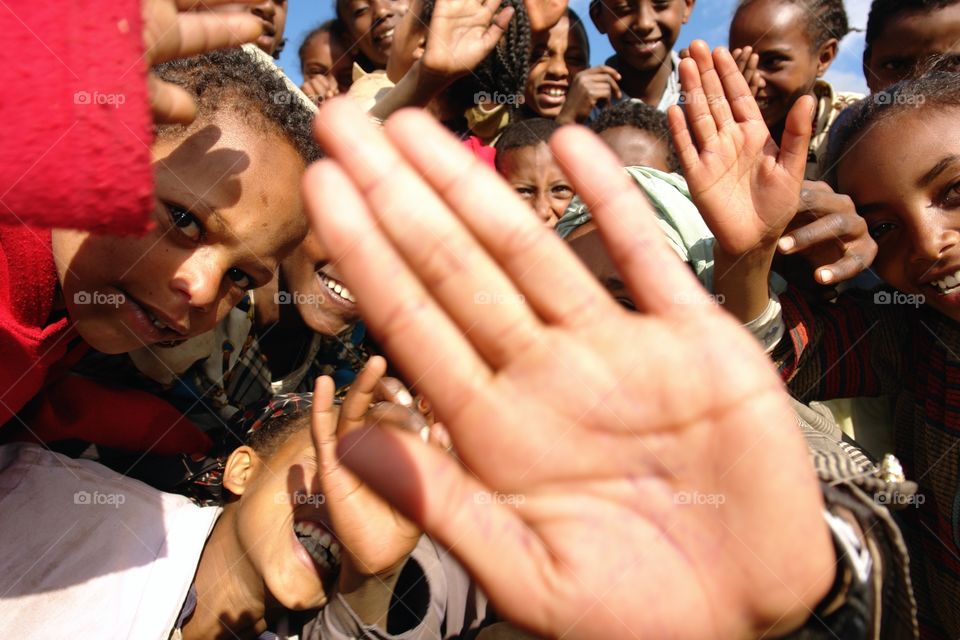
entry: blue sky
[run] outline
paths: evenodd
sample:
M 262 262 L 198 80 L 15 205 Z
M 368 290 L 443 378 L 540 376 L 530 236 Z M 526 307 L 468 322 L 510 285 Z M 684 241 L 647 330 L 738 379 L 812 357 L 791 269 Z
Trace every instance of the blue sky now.
M 315 26 L 333 16 L 333 0 L 289 0 L 289 12 L 286 33 L 288 44 L 281 56 L 280 63 L 288 75 L 299 85 L 302 79 L 297 56 L 297 50 L 304 35 Z M 694 39 L 701 38 L 713 46 L 726 44 L 728 26 L 737 0 L 699 0 L 695 6 L 691 19 L 681 32 L 678 42 L 680 48 Z M 856 32 L 848 35 L 841 44 L 840 54 L 828 72 L 827 79 L 839 90 L 868 92 L 861 71 L 861 56 L 864 44 L 863 32 Z M 603 62 L 613 52 L 606 38 L 595 30 L 589 19 L 587 8 L 590 0 L 571 0 L 571 7 L 583 18 L 588 30 L 591 48 L 591 64 L 595 65 Z M 847 0 L 846 6 L 851 26 L 861 29 L 865 27 L 870 0 Z

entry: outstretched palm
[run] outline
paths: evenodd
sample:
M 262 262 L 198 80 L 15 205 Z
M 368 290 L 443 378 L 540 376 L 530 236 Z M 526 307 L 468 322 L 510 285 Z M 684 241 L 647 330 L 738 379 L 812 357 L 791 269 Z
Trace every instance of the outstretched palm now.
M 513 15 L 512 6 L 497 13 L 502 0 L 436 0 L 430 23 L 426 46 L 421 63 L 427 70 L 437 74 L 457 76 L 468 73 L 487 57 L 497 44 Z
M 672 106 L 668 115 L 675 146 L 694 201 L 723 249 L 737 256 L 763 245 L 775 243 L 797 211 L 812 126 L 812 98 L 804 97 L 795 103 L 787 119 L 781 149 L 773 141 L 747 83 L 729 52 L 724 49 L 716 49 L 712 55 L 704 41 L 694 41 L 689 47 L 690 57 L 681 62 L 680 73 L 684 91 L 683 109 Z
M 597 220 L 610 253 L 630 287 L 639 315 L 620 309 L 556 236 L 536 221 L 511 189 L 423 113 L 401 113 L 387 122 L 386 137 L 368 126 L 349 104 L 335 99 L 322 109 L 316 134 L 330 157 L 309 169 L 304 185 L 308 209 L 328 251 L 359 298 L 362 315 L 401 368 L 427 394 L 451 434 L 463 466 L 404 433 L 367 427 L 344 439 L 339 454 L 362 478 L 458 556 L 504 616 L 542 635 L 574 638 L 621 637 L 733 638 L 787 630 L 802 622 L 833 580 L 833 556 L 818 487 L 779 380 L 754 340 L 712 304 L 693 304 L 704 292 L 665 245 L 649 206 L 596 136 L 573 126 L 554 135 L 552 149 Z M 802 564 L 788 550 L 804 548 Z

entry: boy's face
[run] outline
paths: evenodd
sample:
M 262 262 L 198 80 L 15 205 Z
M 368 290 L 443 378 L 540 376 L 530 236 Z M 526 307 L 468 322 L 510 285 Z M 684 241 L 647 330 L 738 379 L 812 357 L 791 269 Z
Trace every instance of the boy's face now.
M 574 191 L 555 160 L 548 146 L 544 142 L 536 145 L 516 148 L 505 151 L 499 161 L 500 171 L 504 178 L 524 200 L 528 202 L 539 218 L 551 228 L 556 224 L 574 195 Z
M 731 49 L 752 46 L 759 57 L 758 71 L 766 84 L 756 97 L 766 124 L 770 127 L 783 123 L 790 108 L 801 96 L 811 93 L 817 77 L 827 70 L 832 57 L 823 64 L 818 51 L 813 49 L 804 22 L 810 18 L 805 10 L 798 5 L 771 0 L 757 0 L 739 9 L 731 25 L 729 45 Z
M 289 436 L 273 453 L 264 459 L 253 454 L 249 475 L 241 488 L 225 477 L 225 487 L 240 497 L 226 508 L 231 510 L 230 519 L 224 513 L 224 522 L 233 523 L 240 553 L 251 563 L 254 573 L 261 579 L 268 593 L 283 607 L 294 610 L 316 608 L 324 605 L 332 592 L 340 561 L 340 547 L 333 536 L 323 496 L 317 485 L 317 459 L 307 422 L 303 428 Z M 247 447 L 233 453 L 231 457 L 250 452 Z
M 322 76 L 336 83 L 341 93 L 346 93 L 352 82 L 352 57 L 348 55 L 342 43 L 327 30 L 314 36 L 309 42 L 303 53 L 302 71 L 305 82 L 315 77 Z
M 287 0 L 268 0 L 251 5 L 236 3 L 218 5 L 210 11 L 249 11 L 260 19 L 263 27 L 263 34 L 254 42 L 258 47 L 270 55 L 274 55 L 283 38 L 287 16 Z
M 931 107 L 907 110 L 879 123 L 853 142 L 838 166 L 838 186 L 840 191 L 850 196 L 879 246 L 873 268 L 886 282 L 904 293 L 922 295 L 925 302 L 954 320 L 960 320 L 960 124 L 960 108 Z
M 877 36 L 869 50 L 864 52 L 863 68 L 866 81 L 871 92 L 877 92 L 911 75 L 917 66 L 938 55 L 960 53 L 960 2 L 934 11 L 916 11 L 906 12 L 893 18 Z
M 592 220 L 578 227 L 566 240 L 570 248 L 580 259 L 584 265 L 619 304 L 627 309 L 636 311 L 636 308 L 629 291 L 609 256 L 598 229 Z
M 281 270 L 286 286 L 287 302 L 295 304 L 304 322 L 312 331 L 325 335 L 335 335 L 359 318 L 355 299 L 343 283 L 334 266 L 328 263 L 326 255 L 313 232 L 309 232 L 304 240 L 281 264 Z
M 408 0 L 337 0 L 339 14 L 344 21 L 350 34 L 361 52 L 372 62 L 382 67 L 386 65 L 394 38 L 394 31 L 408 7 Z
M 653 168 L 666 172 L 672 172 L 669 161 L 669 152 L 667 143 L 649 131 L 644 130 L 631 126 L 622 126 L 606 129 L 599 134 L 600 138 L 615 152 L 622 162 L 623 166 L 640 166 Z
M 298 187 L 305 166 L 296 150 L 278 135 L 266 135 L 243 124 L 231 114 L 215 114 L 212 119 L 194 125 L 187 136 L 178 133 L 162 137 L 153 144 L 156 207 L 154 228 L 142 237 L 119 237 L 64 230 L 53 231 L 53 251 L 65 305 L 80 334 L 93 348 L 106 353 L 121 353 L 158 343 L 173 343 L 211 330 L 241 298 L 246 290 L 267 284 L 273 277 L 281 257 L 302 241 L 306 228 Z
M 554 119 L 559 114 L 574 76 L 588 67 L 586 34 L 581 25 L 571 30 L 569 19 L 565 14 L 555 26 L 548 31 L 533 35 L 531 62 L 525 92 L 525 104 L 540 116 Z
M 686 24 L 694 5 L 694 0 L 601 0 L 601 6 L 593 18 L 598 30 L 607 36 L 620 61 L 626 66 L 639 71 L 655 71 L 669 61 L 671 51 L 678 37 L 682 24 Z

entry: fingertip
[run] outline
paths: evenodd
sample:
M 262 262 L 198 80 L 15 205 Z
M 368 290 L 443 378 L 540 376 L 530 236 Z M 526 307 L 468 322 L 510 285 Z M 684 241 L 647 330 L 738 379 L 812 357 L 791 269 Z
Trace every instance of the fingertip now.
M 817 276 L 818 274 L 818 279 L 821 284 L 827 284 L 832 283 L 835 277 L 834 273 L 829 269 L 826 268 L 818 270 Z
M 782 253 L 787 254 L 793 251 L 796 245 L 795 239 L 791 236 L 782 236 L 778 241 L 778 247 Z

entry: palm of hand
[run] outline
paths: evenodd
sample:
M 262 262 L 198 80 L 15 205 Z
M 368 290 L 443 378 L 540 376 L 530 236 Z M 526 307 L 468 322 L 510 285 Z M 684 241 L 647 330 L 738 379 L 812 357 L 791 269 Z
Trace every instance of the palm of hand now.
M 491 7 L 478 0 L 437 0 L 430 24 L 429 35 L 421 63 L 427 69 L 437 74 L 452 75 L 467 73 L 483 61 L 496 45 L 502 32 L 496 25 L 490 26 L 493 15 Z
M 819 493 L 810 473 L 799 434 L 786 431 L 793 419 L 772 369 L 747 335 L 713 308 L 705 307 L 703 314 L 678 322 L 619 313 L 581 336 L 558 331 L 500 371 L 488 396 L 477 399 L 452 418 L 465 441 L 461 449 L 464 462 L 485 486 L 508 487 L 517 497 L 517 514 L 524 524 L 490 535 L 529 536 L 530 564 L 512 565 L 504 581 L 528 583 L 523 601 L 493 599 L 507 617 L 533 616 L 543 624 L 535 630 L 551 637 L 578 637 L 576 627 L 609 629 L 609 636 L 660 637 L 667 627 L 673 637 L 730 638 L 754 631 L 738 600 L 745 590 L 758 599 L 753 610 L 761 620 L 767 607 L 773 611 L 794 600 L 779 577 L 789 571 L 781 550 L 803 544 L 812 533 L 798 528 L 775 542 L 768 536 L 770 519 L 790 518 L 797 502 L 783 500 L 786 490 L 807 506 L 816 508 Z M 555 388 L 557 366 L 577 387 Z M 728 381 L 723 398 L 713 392 L 719 380 Z M 610 548 L 635 550 L 628 557 L 609 553 Z M 607 469 L 604 477 L 586 479 L 596 468 Z M 509 448 L 491 441 L 508 436 Z M 702 365 L 692 371 L 687 364 L 696 361 Z M 510 505 L 510 495 L 497 500 Z

